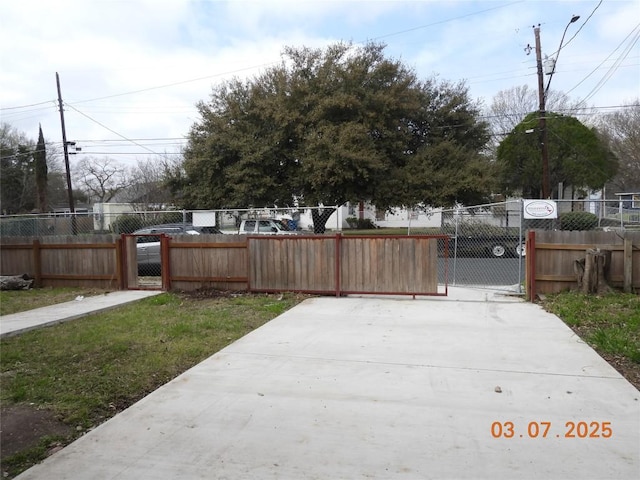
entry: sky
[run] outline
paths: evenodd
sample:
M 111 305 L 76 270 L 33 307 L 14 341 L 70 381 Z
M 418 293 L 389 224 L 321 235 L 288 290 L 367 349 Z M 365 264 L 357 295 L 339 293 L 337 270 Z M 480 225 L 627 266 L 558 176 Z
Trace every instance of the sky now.
M 554 56 L 565 34 L 550 87 L 607 113 L 640 97 L 640 0 L 495 0 L 491 1 L 451 0 L 113 0 L 0 0 L 0 120 L 36 141 L 40 124 L 48 145 L 61 150 L 62 133 L 55 73 L 59 74 L 67 138 L 82 150 L 71 156 L 71 170 L 82 157 L 109 157 L 126 164 L 175 156 L 185 144 L 190 127 L 199 119 L 195 103 L 209 99 L 212 89 L 231 78 L 253 78 L 281 61 L 283 47 L 323 47 L 339 41 L 361 44 L 370 41 L 386 43 L 386 55 L 414 69 L 421 79 L 433 78 L 467 84 L 471 98 L 488 106 L 499 91 L 525 85 L 537 91 L 534 27 L 539 27 L 542 55 Z M 574 23 L 569 23 L 574 14 L 581 17 Z

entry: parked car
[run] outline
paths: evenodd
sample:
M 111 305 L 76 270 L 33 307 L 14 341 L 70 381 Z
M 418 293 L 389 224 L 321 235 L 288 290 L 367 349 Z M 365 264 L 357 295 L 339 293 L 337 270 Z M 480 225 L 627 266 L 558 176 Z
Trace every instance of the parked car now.
M 242 220 L 237 234 L 252 235 L 295 235 L 300 233 L 289 229 L 288 222 L 274 219 L 252 219 L 248 220 Z
M 139 274 L 155 275 L 160 275 L 161 271 L 160 238 L 158 234 L 163 234 L 171 236 L 178 235 L 221 234 L 221 231 L 216 227 L 196 227 L 191 224 L 176 223 L 150 226 L 135 231 L 132 235 L 139 235 L 136 239 L 138 271 Z

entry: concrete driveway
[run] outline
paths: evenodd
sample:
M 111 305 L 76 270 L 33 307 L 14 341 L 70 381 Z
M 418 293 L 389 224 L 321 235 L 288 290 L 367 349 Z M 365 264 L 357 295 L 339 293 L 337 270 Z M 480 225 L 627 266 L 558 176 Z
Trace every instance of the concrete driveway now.
M 308 300 L 219 352 L 20 476 L 24 479 L 427 479 L 485 478 L 490 479 L 637 479 L 640 475 L 640 393 L 558 319 L 532 304 L 486 292 L 451 288 L 449 298 L 316 298 Z

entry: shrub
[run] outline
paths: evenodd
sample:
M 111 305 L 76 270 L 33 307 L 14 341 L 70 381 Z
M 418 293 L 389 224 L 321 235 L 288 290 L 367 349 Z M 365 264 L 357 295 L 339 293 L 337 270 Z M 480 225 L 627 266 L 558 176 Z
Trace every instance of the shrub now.
M 112 222 L 110 227 L 114 233 L 120 234 L 124 233 L 129 234 L 145 226 L 142 218 L 137 215 L 119 215 L 114 222 Z
M 181 211 L 171 211 L 167 212 L 162 212 L 153 223 L 157 224 L 179 223 L 183 223 L 183 215 Z M 191 218 L 187 218 L 186 221 L 189 222 L 191 221 Z
M 355 217 L 348 217 L 346 220 L 350 228 L 363 230 L 370 229 L 374 229 L 378 227 L 372 222 L 372 220 L 367 218 L 363 219 L 359 219 Z
M 594 214 L 587 212 L 582 212 L 578 211 L 576 212 L 567 212 L 560 215 L 560 229 L 563 230 L 575 231 L 592 230 L 596 228 L 598 224 L 598 217 Z

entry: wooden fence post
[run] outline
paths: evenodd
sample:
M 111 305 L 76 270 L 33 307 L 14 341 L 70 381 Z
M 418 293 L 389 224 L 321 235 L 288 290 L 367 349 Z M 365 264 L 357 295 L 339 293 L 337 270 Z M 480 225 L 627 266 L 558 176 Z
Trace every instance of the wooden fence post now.
M 632 276 L 632 255 L 633 251 L 631 238 L 627 237 L 624 238 L 624 250 L 623 271 L 623 275 L 624 280 L 623 287 L 625 293 L 632 293 L 633 289 Z
M 162 286 L 163 290 L 168 291 L 171 289 L 171 279 L 170 256 L 170 237 L 164 234 L 160 236 L 161 256 L 161 264 L 162 268 L 161 272 Z
M 33 242 L 33 254 L 34 276 L 34 283 L 36 288 L 42 288 L 42 265 L 40 243 L 36 238 Z
M 535 302 L 536 298 L 536 283 L 535 279 L 536 275 L 535 267 L 536 261 L 536 241 L 535 230 L 530 230 L 526 243 L 525 249 L 526 253 L 526 289 L 528 298 L 530 302 Z
M 119 290 L 124 290 L 126 282 L 125 281 L 124 269 L 123 246 L 123 242 L 122 238 L 117 238 L 115 242 L 116 281 Z

